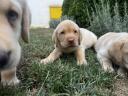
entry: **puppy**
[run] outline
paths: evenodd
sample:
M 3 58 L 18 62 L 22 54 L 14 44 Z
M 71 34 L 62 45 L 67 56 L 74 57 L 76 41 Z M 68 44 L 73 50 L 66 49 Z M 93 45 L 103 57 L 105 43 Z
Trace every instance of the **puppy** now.
M 111 33 L 108 33 L 100 37 L 96 44 L 95 48 L 97 53 L 97 57 L 100 63 L 101 64 L 104 71 L 113 72 L 116 70 L 113 68 L 113 64 L 119 66 L 118 73 L 118 74 L 123 76 L 124 74 L 123 70 L 126 69 L 128 69 L 128 33 L 115 33 L 109 32 Z
M 70 53 L 74 52 L 76 56 L 77 60 L 77 64 L 80 65 L 84 64 L 87 65 L 87 62 L 85 58 L 85 49 L 89 48 L 95 45 L 96 41 L 97 41 L 97 37 L 91 32 L 85 29 L 81 28 L 79 28 L 77 24 L 70 20 L 66 20 L 64 21 L 63 21 L 58 25 L 53 34 L 52 38 L 55 44 L 55 48 L 51 54 L 50 52 L 50 55 L 46 58 L 41 60 L 41 63 L 46 64 L 52 62 L 58 58 L 59 58 L 61 54 L 62 56 L 62 53 Z
M 20 60 L 21 54 L 21 48 L 19 43 L 18 42 L 20 35 L 22 35 L 23 40 L 26 42 L 30 41 L 29 40 L 29 34 L 30 16 L 30 12 L 26 3 L 26 0 L 0 0 L 0 67 L 1 79 L 1 83 L 4 85 L 15 85 L 19 83 L 19 81 L 16 75 L 16 68 Z

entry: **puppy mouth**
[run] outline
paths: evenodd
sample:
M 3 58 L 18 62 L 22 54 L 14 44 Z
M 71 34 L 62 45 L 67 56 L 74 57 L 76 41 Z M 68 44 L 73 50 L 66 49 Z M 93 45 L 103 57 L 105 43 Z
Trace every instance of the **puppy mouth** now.
M 68 43 L 66 47 L 69 48 L 78 47 L 80 45 L 73 43 L 69 44 Z
M 69 42 L 65 43 L 60 43 L 61 47 L 64 48 L 69 48 L 78 47 L 80 45 L 75 42 L 73 43 L 67 43 Z
M 75 44 L 68 44 L 67 48 L 68 47 L 77 47 L 77 45 Z

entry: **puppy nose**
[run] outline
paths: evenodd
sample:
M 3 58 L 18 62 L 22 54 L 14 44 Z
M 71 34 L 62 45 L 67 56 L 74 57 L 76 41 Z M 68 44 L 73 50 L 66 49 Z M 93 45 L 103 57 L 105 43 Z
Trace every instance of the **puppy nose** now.
M 10 52 L 0 52 L 0 68 L 4 68 L 7 64 L 9 60 Z
M 70 43 L 73 43 L 75 41 L 73 40 L 75 39 L 72 38 L 68 39 L 69 44 Z

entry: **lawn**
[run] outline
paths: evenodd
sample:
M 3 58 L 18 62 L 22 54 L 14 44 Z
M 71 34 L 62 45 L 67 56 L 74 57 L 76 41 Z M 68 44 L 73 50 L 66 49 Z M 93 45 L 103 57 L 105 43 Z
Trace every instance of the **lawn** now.
M 89 66 L 77 66 L 75 57 L 72 55 L 65 55 L 60 58 L 53 63 L 46 65 L 41 64 L 39 63 L 41 59 L 49 55 L 49 54 L 53 49 L 53 43 L 51 38 L 53 30 L 51 29 L 32 29 L 31 32 L 31 42 L 28 44 L 26 44 L 21 41 L 22 51 L 22 58 L 17 71 L 18 78 L 21 80 L 21 84 L 19 86 L 15 87 L 6 88 L 0 87 L 0 96 L 113 96 L 113 91 L 114 87 L 113 83 L 115 82 L 116 75 L 112 74 L 106 73 L 102 71 L 101 67 L 96 58 L 96 55 L 94 51 L 90 49 L 86 51 L 86 58 L 88 62 Z

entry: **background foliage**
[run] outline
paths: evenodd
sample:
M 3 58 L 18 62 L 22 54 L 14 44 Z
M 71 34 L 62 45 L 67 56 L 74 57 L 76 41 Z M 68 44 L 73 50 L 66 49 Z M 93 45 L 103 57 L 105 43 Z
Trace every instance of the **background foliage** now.
M 107 28 L 102 27 L 105 25 L 101 23 L 105 23 L 107 22 L 109 24 L 108 21 L 111 22 L 109 26 L 111 26 L 112 23 L 114 25 L 115 22 L 118 23 L 120 20 L 120 23 L 124 22 L 124 19 L 126 22 L 126 15 L 128 12 L 128 0 L 70 0 L 70 3 L 69 0 L 64 0 L 63 9 L 63 16 L 73 17 L 73 18 L 80 27 L 85 27 L 85 28 L 89 27 L 94 25 L 94 23 L 100 23 L 100 25 L 97 25 L 101 27 L 99 28 L 105 28 L 102 30 L 108 31 L 109 28 L 106 29 L 108 30 L 104 30 Z M 99 20 L 98 21 L 95 19 L 99 18 Z M 111 27 L 110 29 L 114 29 L 116 29 Z M 96 30 L 92 28 L 92 27 L 90 28 L 94 30 Z M 100 31 L 102 29 L 98 30 Z M 116 30 L 119 31 L 121 30 Z M 109 18 L 108 16 L 109 14 Z M 114 21 L 116 20 L 118 21 Z M 96 31 L 98 31 L 97 29 Z M 112 31 L 114 30 L 110 30 Z M 105 13 L 106 12 L 108 13 Z M 116 24 L 115 25 L 116 27 Z

